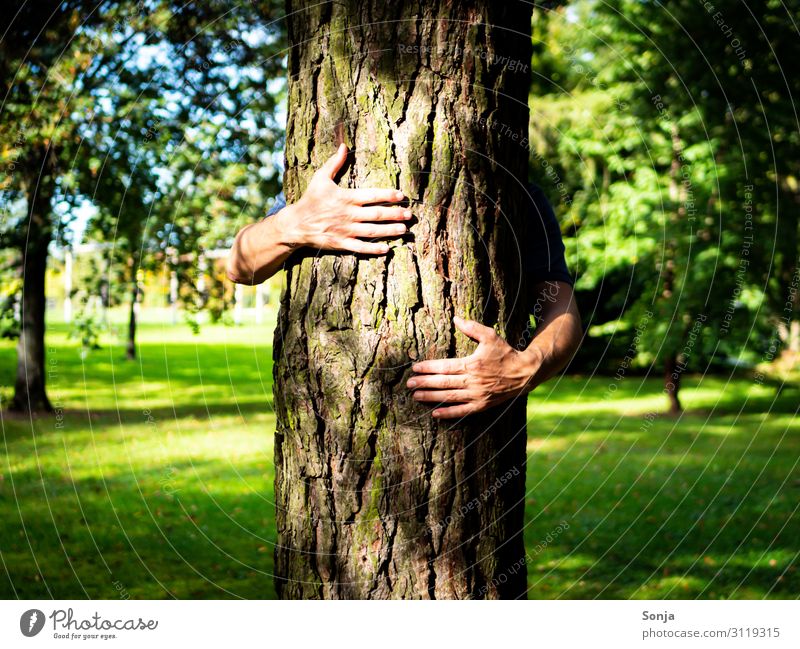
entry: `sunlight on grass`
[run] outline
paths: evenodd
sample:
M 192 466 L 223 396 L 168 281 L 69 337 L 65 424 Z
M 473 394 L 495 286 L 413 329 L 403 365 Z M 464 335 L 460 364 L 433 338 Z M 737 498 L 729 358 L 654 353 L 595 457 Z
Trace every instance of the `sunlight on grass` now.
M 0 556 L 5 574 L 0 592 L 5 597 L 118 597 L 121 585 L 131 597 L 273 597 L 272 558 L 275 536 L 272 449 L 275 420 L 271 403 L 271 324 L 234 327 L 205 325 L 196 337 L 184 326 L 173 326 L 164 318 L 141 325 L 138 361 L 125 361 L 122 344 L 112 332 L 104 335 L 101 349 L 84 356 L 63 325 L 54 324 L 49 335 L 50 393 L 64 417 L 41 417 L 32 422 L 3 413 L 3 455 L 0 466 Z M 800 545 L 797 394 L 788 389 L 778 399 L 772 389 L 717 377 L 686 377 L 683 398 L 688 410 L 678 419 L 661 414 L 665 405 L 658 378 L 628 377 L 609 394 L 610 377 L 562 377 L 536 390 L 530 397 L 525 539 L 529 554 L 529 597 L 794 597 L 800 588 L 796 566 Z M 13 384 L 14 345 L 0 342 L 2 386 Z

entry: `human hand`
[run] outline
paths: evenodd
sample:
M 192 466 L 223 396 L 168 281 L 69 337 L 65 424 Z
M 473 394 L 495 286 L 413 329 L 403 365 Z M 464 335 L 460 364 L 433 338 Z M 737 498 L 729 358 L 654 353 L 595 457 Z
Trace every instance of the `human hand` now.
M 479 343 L 475 351 L 465 358 L 430 360 L 416 363 L 411 367 L 415 374 L 407 381 L 407 387 L 415 390 L 413 397 L 420 402 L 455 405 L 438 406 L 433 411 L 433 416 L 439 418 L 457 418 L 479 412 L 530 391 L 533 387 L 533 379 L 542 360 L 533 346 L 521 352 L 514 349 L 492 329 L 477 322 L 456 317 L 454 321 L 459 330 Z
M 403 193 L 394 189 L 346 189 L 340 187 L 333 181 L 347 159 L 348 148 L 342 143 L 335 154 L 316 172 L 301 199 L 277 213 L 284 240 L 293 247 L 307 246 L 322 250 L 336 250 L 367 254 L 386 254 L 390 247 L 384 242 L 363 241 L 366 239 L 393 238 L 407 233 L 407 226 L 397 221 L 408 221 L 413 215 L 408 208 L 401 206 L 381 206 L 374 203 L 396 203 L 405 199 Z

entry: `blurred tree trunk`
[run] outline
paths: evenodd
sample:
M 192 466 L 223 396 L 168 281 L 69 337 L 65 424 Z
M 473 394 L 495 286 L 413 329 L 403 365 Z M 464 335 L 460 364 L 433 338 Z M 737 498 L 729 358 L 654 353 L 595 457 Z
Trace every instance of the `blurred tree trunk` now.
M 21 332 L 17 347 L 17 366 L 14 396 L 9 409 L 22 412 L 51 412 L 52 407 L 45 390 L 47 373 L 45 363 L 45 315 L 46 305 L 45 278 L 48 259 L 48 248 L 52 238 L 52 226 L 50 218 L 51 203 L 55 186 L 54 177 L 55 156 L 48 146 L 41 145 L 35 149 L 30 161 L 24 168 L 27 177 L 24 182 L 26 188 L 28 208 L 27 231 L 21 245 L 23 276 L 21 311 Z
M 664 380 L 664 390 L 668 400 L 670 414 L 677 415 L 682 411 L 682 406 L 679 399 L 680 383 L 682 369 L 678 365 L 678 358 L 674 355 L 670 355 L 665 359 Z
M 136 342 L 137 320 L 137 304 L 139 297 L 139 283 L 136 274 L 136 264 L 134 261 L 133 268 L 133 276 L 131 290 L 131 300 L 129 310 L 128 335 L 126 350 L 126 358 L 129 360 L 136 360 Z
M 680 178 L 683 161 L 683 148 L 677 124 L 673 124 L 671 128 L 672 158 L 670 168 L 670 199 L 674 209 L 669 216 L 667 229 L 673 233 L 665 240 L 662 272 L 663 280 L 663 295 L 668 299 L 673 296 L 675 288 L 675 258 L 679 249 L 677 230 L 682 220 L 686 218 L 686 187 Z M 682 408 L 679 398 L 681 372 L 685 369 L 678 366 L 679 351 L 670 351 L 670 345 L 675 345 L 676 349 L 682 346 L 685 336 L 685 331 L 680 337 L 673 337 L 674 342 L 667 343 L 664 361 L 664 392 L 667 396 L 670 414 L 679 414 Z
M 429 407 L 415 403 L 405 385 L 413 360 L 468 355 L 475 345 L 453 328 L 454 314 L 496 325 L 512 344 L 521 339 L 529 313 L 520 271 L 520 250 L 516 236 L 525 213 L 530 46 L 530 6 L 525 3 L 390 3 L 374 0 L 321 3 L 300 0 L 288 2 L 290 53 L 285 189 L 288 202 L 298 200 L 314 171 L 344 139 L 353 151 L 339 184 L 351 187 L 398 187 L 408 196 L 417 221 L 406 238 L 394 241 L 386 258 L 302 251 L 290 258 L 274 348 L 275 404 L 278 421 L 275 444 L 277 521 L 276 583 L 282 598 L 507 598 L 525 596 L 526 578 L 523 521 L 526 443 L 524 398 L 464 421 L 433 421 Z

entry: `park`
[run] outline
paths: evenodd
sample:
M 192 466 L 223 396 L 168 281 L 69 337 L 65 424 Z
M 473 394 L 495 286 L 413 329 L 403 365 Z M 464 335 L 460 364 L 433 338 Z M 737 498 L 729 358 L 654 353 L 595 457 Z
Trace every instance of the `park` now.
M 50 1 L 42 8 L 16 0 L 0 28 L 0 413 L 0 596 L 4 599 L 790 599 L 800 594 L 800 219 L 800 148 L 796 76 L 785 72 L 798 55 L 797 2 L 770 4 L 756 14 L 744 5 L 578 1 L 539 3 L 278 2 L 216 3 Z

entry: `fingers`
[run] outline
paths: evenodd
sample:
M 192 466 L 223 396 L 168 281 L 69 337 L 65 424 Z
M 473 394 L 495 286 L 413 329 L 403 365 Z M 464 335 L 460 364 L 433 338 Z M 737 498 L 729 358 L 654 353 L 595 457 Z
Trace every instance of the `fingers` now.
M 441 408 L 436 408 L 432 413 L 433 417 L 440 419 L 452 419 L 461 418 L 474 413 L 478 412 L 483 409 L 480 405 L 473 403 L 463 404 Z
M 454 321 L 457 328 L 463 333 L 474 340 L 481 342 L 488 342 L 496 336 L 494 329 L 485 326 L 475 321 L 465 319 L 455 316 Z
M 417 390 L 413 395 L 415 400 L 423 402 L 452 403 L 463 403 L 471 400 L 472 393 L 466 390 L 460 389 L 455 390 L 432 390 L 428 391 L 422 390 Z
M 354 220 L 361 222 L 374 221 L 394 221 L 407 220 L 412 217 L 412 211 L 403 207 L 370 206 L 372 207 L 359 207 L 353 208 L 352 213 Z
M 348 228 L 349 234 L 353 237 L 370 238 L 368 239 L 397 237 L 406 233 L 407 229 L 405 225 L 401 224 L 383 224 L 361 223 L 355 223 Z
M 348 199 L 354 204 L 363 205 L 374 203 L 394 203 L 402 201 L 405 197 L 401 191 L 393 189 L 363 188 L 358 189 L 348 189 L 344 190 Z
M 343 142 L 339 146 L 335 154 L 328 159 L 322 166 L 319 171 L 332 180 L 334 180 L 344 164 L 347 158 L 348 148 Z
M 389 246 L 384 243 L 367 242 L 354 238 L 347 238 L 341 241 L 341 250 L 362 254 L 375 255 L 380 255 L 387 254 L 389 250 Z
M 439 359 L 424 361 L 416 363 L 412 366 L 412 370 L 416 373 L 425 374 L 461 374 L 466 373 L 466 359 L 462 358 L 456 358 L 452 359 Z
M 407 388 L 447 389 L 458 389 L 465 388 L 468 380 L 468 376 L 464 374 L 451 374 L 449 375 L 421 375 L 410 378 L 407 383 Z

